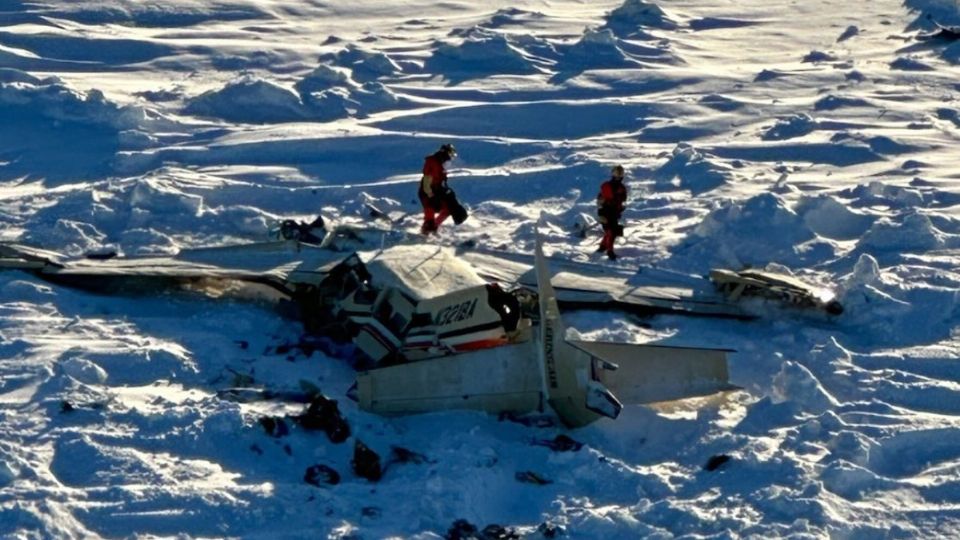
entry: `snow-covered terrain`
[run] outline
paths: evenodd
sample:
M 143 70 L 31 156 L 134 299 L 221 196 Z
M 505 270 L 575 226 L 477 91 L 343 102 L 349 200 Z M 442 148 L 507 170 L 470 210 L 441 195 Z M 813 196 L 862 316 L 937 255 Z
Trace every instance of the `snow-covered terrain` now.
M 259 303 L 185 295 L 102 296 L 52 285 L 16 271 L 0 273 L 0 537 L 440 538 L 487 528 L 487 536 L 590 538 L 944 538 L 960 536 L 960 214 L 960 35 L 936 27 L 960 23 L 960 8 L 954 0 L 879 0 L 856 2 L 761 0 L 436 2 L 253 0 L 3 0 L 0 8 L 0 238 L 73 255 L 114 250 L 128 256 L 265 240 L 278 219 L 323 216 L 342 223 L 363 223 L 365 202 L 407 217 L 397 226 L 416 235 L 419 207 L 415 194 L 423 157 L 448 141 L 458 146 L 450 183 L 472 211 L 469 221 L 426 241 L 530 253 L 541 214 L 546 248 L 554 257 L 595 262 L 596 233 L 584 241 L 569 233 L 581 213 L 593 214 L 598 186 L 617 162 L 627 169 L 630 198 L 618 265 L 704 274 L 712 267 L 768 266 L 836 290 L 847 311 L 834 320 L 766 305 L 755 321 L 631 317 L 595 311 L 565 314 L 572 331 L 593 339 L 731 347 L 731 380 L 743 390 L 668 407 L 629 407 L 620 417 L 570 431 L 554 425 L 525 425 L 470 411 L 385 419 L 362 411 L 346 395 L 355 373 L 343 359 L 297 346 L 303 327 Z M 292 424 L 285 435 L 261 419 L 300 414 L 300 402 L 227 400 L 218 390 L 243 384 L 294 391 L 304 379 L 337 401 L 353 432 L 345 444 Z M 357 477 L 350 465 L 356 439 L 393 461 L 379 483 Z M 304 473 L 317 464 L 339 472 L 339 484 L 306 483 Z M 541 444 L 562 433 L 584 444 L 578 451 L 555 451 Z

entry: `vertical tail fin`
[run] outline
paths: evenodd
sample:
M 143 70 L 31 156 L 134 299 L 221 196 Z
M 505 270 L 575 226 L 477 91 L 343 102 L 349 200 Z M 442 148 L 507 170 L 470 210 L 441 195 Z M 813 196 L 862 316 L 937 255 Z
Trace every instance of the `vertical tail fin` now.
M 538 234 L 535 250 L 535 268 L 538 286 L 540 321 L 540 361 L 543 373 L 544 392 L 548 402 L 564 423 L 571 427 L 583 426 L 603 416 L 615 418 L 619 415 L 622 406 L 615 396 L 600 383 L 596 374 L 598 367 L 591 356 L 568 344 L 564 337 L 565 330 L 543 252 L 541 241 Z

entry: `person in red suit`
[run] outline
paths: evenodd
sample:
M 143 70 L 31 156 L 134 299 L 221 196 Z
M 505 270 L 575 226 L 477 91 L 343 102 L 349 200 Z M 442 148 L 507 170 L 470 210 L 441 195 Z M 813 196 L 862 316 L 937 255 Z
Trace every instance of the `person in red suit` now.
M 420 231 L 424 234 L 429 234 L 435 232 L 440 224 L 450 215 L 451 210 L 448 203 L 450 190 L 447 185 L 447 175 L 444 165 L 457 155 L 452 144 L 443 144 L 439 150 L 425 158 L 418 194 L 424 213 L 424 220 Z
M 614 243 L 616 238 L 623 235 L 623 228 L 619 221 L 622 215 L 627 197 L 627 190 L 623 182 L 624 176 L 624 168 L 620 165 L 616 165 L 612 170 L 610 179 L 602 183 L 597 199 L 598 219 L 603 229 L 604 234 L 597 252 L 606 252 L 609 259 L 614 260 L 618 257 L 614 251 Z

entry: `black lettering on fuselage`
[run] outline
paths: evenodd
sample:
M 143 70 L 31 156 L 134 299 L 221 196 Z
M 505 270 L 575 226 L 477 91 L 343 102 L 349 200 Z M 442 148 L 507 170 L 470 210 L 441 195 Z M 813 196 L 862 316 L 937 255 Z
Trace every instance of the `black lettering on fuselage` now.
M 478 301 L 479 300 L 475 298 L 461 303 L 447 306 L 440 310 L 436 315 L 434 321 L 434 325 L 438 326 L 442 326 L 458 322 L 472 318 L 475 312 Z
M 543 340 L 544 352 L 544 358 L 548 381 L 552 389 L 558 388 L 558 379 L 554 354 L 553 336 L 554 332 L 552 321 L 548 319 L 541 322 L 544 326 L 544 336 Z

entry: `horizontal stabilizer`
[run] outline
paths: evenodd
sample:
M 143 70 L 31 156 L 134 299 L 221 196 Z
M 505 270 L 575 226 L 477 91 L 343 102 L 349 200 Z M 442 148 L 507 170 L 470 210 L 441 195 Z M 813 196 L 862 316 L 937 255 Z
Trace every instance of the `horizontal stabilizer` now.
M 569 344 L 595 358 L 617 364 L 619 368 L 614 371 L 596 370 L 596 377 L 602 383 L 624 403 L 631 404 L 652 403 L 707 395 L 737 388 L 728 382 L 728 369 L 726 356 L 729 350 L 662 346 L 634 344 L 569 340 Z

